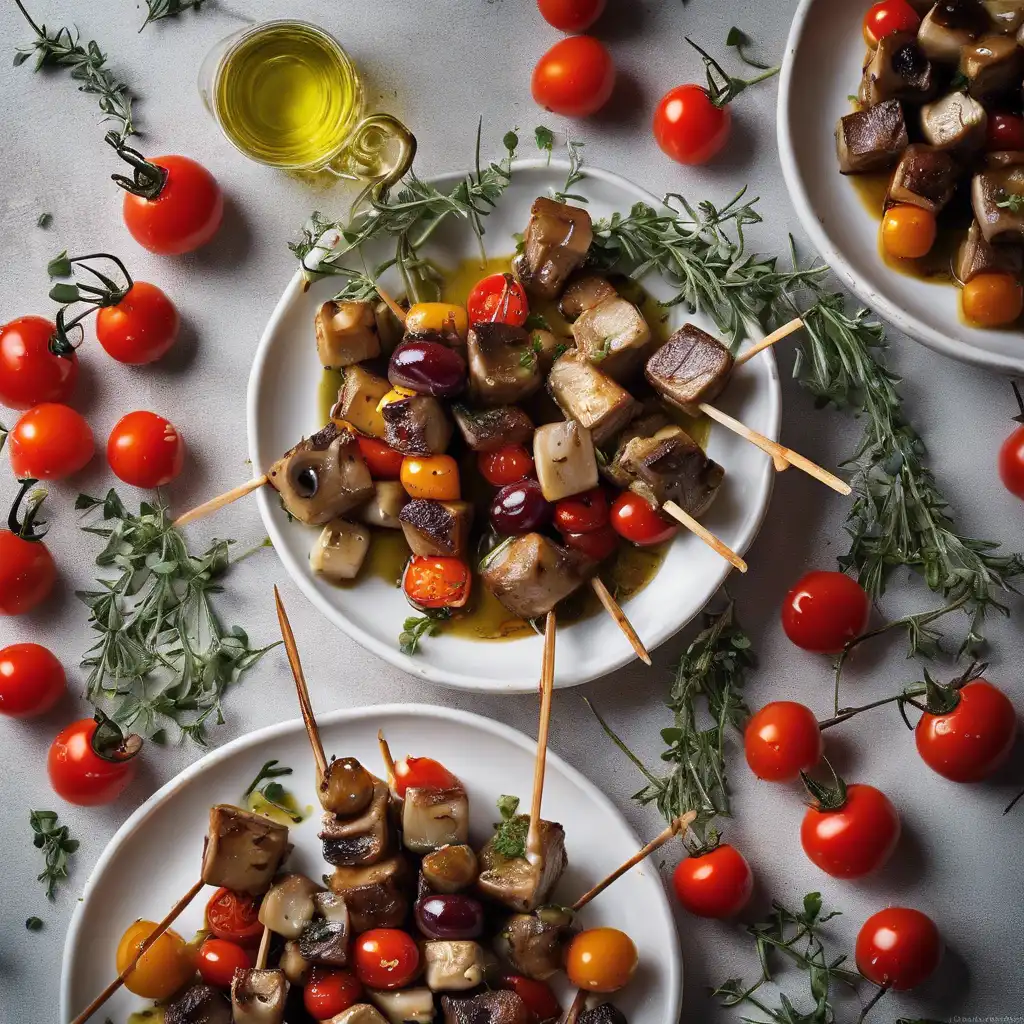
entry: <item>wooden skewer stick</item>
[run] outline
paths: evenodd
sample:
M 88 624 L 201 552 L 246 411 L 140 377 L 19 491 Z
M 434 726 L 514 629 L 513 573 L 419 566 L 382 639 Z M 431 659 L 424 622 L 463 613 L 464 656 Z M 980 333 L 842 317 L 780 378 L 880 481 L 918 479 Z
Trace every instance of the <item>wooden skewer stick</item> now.
M 186 908 L 204 886 L 203 880 L 198 880 L 182 898 L 177 901 L 166 916 L 158 923 L 153 931 L 141 944 L 133 958 L 120 974 L 73 1020 L 71 1024 L 84 1024 L 122 985 L 135 968 L 142 957 Z
M 585 1006 L 587 997 L 587 992 L 582 989 L 579 989 L 561 1024 L 577 1024 Z
M 781 458 L 843 495 L 849 495 L 852 491 L 849 485 L 831 473 L 800 454 L 780 444 L 753 430 L 734 418 L 707 403 L 700 403 L 698 407 L 703 413 L 757 446 L 774 458 Z
M 268 926 L 264 926 L 255 964 L 255 970 L 261 970 L 265 969 L 269 952 L 270 941 L 273 933 Z
M 578 911 L 634 866 L 641 862 L 675 836 L 685 831 L 697 816 L 695 811 L 690 811 L 676 819 L 661 833 L 576 901 L 572 906 L 572 911 Z
M 556 630 L 557 625 L 556 614 L 552 608 L 546 615 L 541 681 L 540 687 L 541 703 L 530 818 L 526 846 L 526 857 L 533 866 L 542 867 L 543 853 L 540 835 L 540 816 L 546 768 L 546 760 L 553 690 Z
M 804 326 L 802 319 L 798 317 L 784 324 L 745 351 L 741 352 L 735 359 L 733 365 L 734 367 L 742 365 L 753 357 Z
M 648 666 L 652 664 L 650 655 L 626 615 L 605 584 L 597 575 L 591 578 L 591 587 L 604 608 L 616 623 L 633 648 L 638 657 Z
M 378 732 L 378 742 L 381 754 L 386 766 L 387 774 L 387 780 L 389 788 L 393 790 L 396 776 L 395 771 L 396 765 L 388 744 L 381 728 Z
M 278 617 L 286 651 L 295 681 L 301 713 L 315 758 L 319 780 L 326 776 L 328 763 L 315 718 L 292 630 L 276 584 L 274 592 Z
M 376 282 L 374 286 L 379 297 L 389 308 L 402 325 L 404 326 L 408 315 L 406 310 L 387 292 L 382 289 Z
M 268 483 L 268 477 L 264 474 L 245 483 L 186 512 L 173 521 L 173 527 L 178 528 L 209 515 L 251 493 Z
M 662 510 L 675 519 L 741 572 L 747 572 L 748 566 L 744 559 L 737 554 L 720 540 L 680 506 L 676 502 L 669 500 L 662 505 Z

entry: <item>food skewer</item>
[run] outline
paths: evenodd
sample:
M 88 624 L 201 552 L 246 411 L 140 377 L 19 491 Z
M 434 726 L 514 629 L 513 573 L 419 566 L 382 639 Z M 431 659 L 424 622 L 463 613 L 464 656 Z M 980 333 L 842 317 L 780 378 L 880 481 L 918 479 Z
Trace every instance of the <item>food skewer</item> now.
M 804 325 L 802 318 L 796 317 L 781 326 L 735 357 L 733 367 L 740 366 L 764 350 L 803 327 Z
M 557 619 L 553 608 L 547 614 L 545 624 L 544 645 L 540 686 L 541 705 L 530 816 L 526 845 L 526 858 L 536 868 L 540 869 L 543 865 L 543 850 L 540 835 L 541 808 L 546 769 L 546 761 L 553 691 Z
M 704 527 L 701 523 L 673 501 L 669 500 L 662 504 L 661 509 L 695 535 L 743 574 L 748 571 L 748 566 L 745 560 Z
M 562 1020 L 562 1024 L 577 1024 L 579 1018 L 584 1010 L 587 998 L 587 992 L 582 989 L 578 989 L 573 1001 Z
M 172 526 L 177 529 L 192 522 L 205 517 L 261 488 L 269 482 L 268 476 L 263 474 L 220 495 L 182 514 L 173 521 Z

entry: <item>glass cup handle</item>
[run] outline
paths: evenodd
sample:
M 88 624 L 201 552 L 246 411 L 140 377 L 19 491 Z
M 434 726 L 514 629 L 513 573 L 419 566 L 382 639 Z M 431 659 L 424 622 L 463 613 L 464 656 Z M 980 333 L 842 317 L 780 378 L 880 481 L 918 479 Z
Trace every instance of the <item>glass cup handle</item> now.
M 367 186 L 360 198 L 368 194 L 386 192 L 410 170 L 417 148 L 416 138 L 404 124 L 392 115 L 377 113 L 365 117 L 357 124 L 343 150 L 327 169 L 339 177 L 367 182 Z

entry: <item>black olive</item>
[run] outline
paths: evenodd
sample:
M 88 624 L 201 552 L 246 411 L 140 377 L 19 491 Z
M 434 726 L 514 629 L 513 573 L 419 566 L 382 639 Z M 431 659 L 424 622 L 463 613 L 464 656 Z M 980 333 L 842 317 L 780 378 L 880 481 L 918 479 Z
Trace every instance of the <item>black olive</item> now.
M 311 467 L 305 467 L 298 472 L 295 477 L 295 487 L 300 497 L 308 499 L 314 497 L 318 490 L 318 476 L 316 470 Z
M 906 79 L 923 73 L 927 67 L 927 59 L 916 43 L 908 43 L 895 52 L 892 59 L 892 69 L 902 77 Z

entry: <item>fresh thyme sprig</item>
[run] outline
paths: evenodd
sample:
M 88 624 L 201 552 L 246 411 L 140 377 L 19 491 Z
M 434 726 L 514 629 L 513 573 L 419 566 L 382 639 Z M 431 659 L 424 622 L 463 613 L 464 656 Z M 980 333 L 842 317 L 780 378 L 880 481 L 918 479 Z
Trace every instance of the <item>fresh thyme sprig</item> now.
M 46 883 L 46 897 L 54 901 L 57 886 L 68 877 L 69 858 L 79 849 L 79 842 L 71 838 L 68 826 L 58 826 L 58 813 L 51 811 L 34 811 L 30 812 L 30 824 L 33 834 L 33 845 L 44 853 L 45 869 L 39 874 L 37 880 Z
M 493 840 L 493 848 L 501 855 L 508 858 L 525 857 L 529 822 L 529 816 L 517 814 L 521 799 L 515 796 L 503 795 L 498 798 L 497 804 L 502 820 L 494 825 L 496 830 Z
M 206 0 L 146 0 L 148 11 L 146 18 L 139 30 L 140 32 L 152 22 L 170 17 L 176 17 L 188 9 L 199 10 Z

